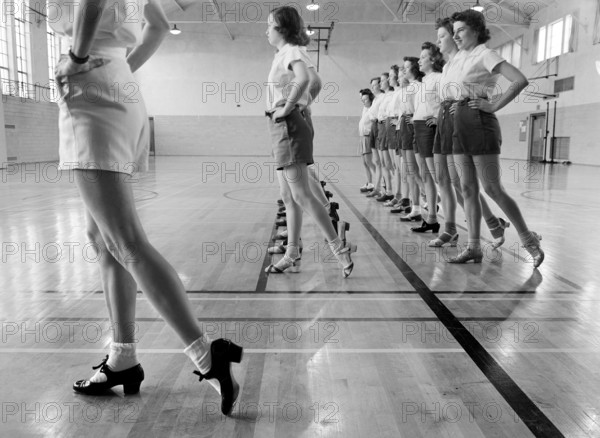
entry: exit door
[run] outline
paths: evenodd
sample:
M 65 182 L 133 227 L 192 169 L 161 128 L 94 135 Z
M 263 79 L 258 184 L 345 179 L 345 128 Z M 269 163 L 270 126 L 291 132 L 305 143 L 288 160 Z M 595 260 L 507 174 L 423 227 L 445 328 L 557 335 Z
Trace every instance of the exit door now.
M 544 113 L 531 115 L 530 135 L 529 150 L 529 160 L 534 161 L 544 161 L 544 146 L 546 123 L 546 117 Z

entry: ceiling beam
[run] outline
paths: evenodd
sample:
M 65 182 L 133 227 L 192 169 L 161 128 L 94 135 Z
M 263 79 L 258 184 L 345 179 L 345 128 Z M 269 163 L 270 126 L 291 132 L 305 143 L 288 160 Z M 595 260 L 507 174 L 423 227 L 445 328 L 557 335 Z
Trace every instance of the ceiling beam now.
M 229 29 L 226 22 L 224 20 L 217 2 L 217 0 L 211 0 L 214 7 L 217 12 L 219 18 L 221 22 L 225 28 L 231 40 L 235 40 Z
M 395 12 L 389 7 L 385 1 L 386 0 L 381 0 L 381 2 L 392 15 L 393 17 L 393 21 L 395 22 L 399 21 L 399 19 Z

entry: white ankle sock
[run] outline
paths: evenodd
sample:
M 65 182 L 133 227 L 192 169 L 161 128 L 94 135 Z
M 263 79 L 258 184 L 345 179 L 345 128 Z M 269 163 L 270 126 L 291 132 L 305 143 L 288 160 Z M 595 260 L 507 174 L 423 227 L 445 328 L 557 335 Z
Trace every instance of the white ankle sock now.
M 121 343 L 111 342 L 109 357 L 106 364 L 112 371 L 117 372 L 133 367 L 139 363 L 136 353 L 136 343 Z M 105 382 L 107 378 L 105 374 L 100 372 L 99 368 L 95 375 L 88 379 L 92 382 L 97 383 Z
M 340 237 L 339 236 L 329 242 L 330 249 L 331 249 L 334 254 L 338 251 L 343 244 L 343 243 Z
M 200 372 L 204 375 L 210 371 L 212 365 L 211 348 L 211 341 L 205 333 L 204 335 L 197 339 L 191 344 L 184 349 L 184 353 L 189 357 L 196 366 Z M 220 395 L 220 385 L 217 379 L 206 379 L 217 391 Z
M 468 239 L 467 242 L 467 248 L 470 249 L 477 251 L 481 251 L 481 248 L 480 239 Z

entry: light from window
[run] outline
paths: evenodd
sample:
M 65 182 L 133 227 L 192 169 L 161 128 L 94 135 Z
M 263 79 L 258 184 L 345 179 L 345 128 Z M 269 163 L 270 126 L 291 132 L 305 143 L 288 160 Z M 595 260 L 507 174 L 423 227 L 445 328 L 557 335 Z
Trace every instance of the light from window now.
M 26 16 L 25 11 L 27 10 L 28 4 L 27 0 L 23 0 L 21 3 L 22 13 L 15 15 L 15 28 L 17 72 L 18 90 L 19 96 L 27 98 L 29 97 L 29 83 L 30 67 L 29 63 L 30 57 L 30 40 L 29 23 L 25 19 Z
M 546 28 L 545 26 L 539 29 L 538 43 L 537 58 L 536 57 L 537 62 L 541 62 L 545 59 L 546 41 Z
M 0 79 L 1 89 L 3 94 L 10 94 L 11 67 L 10 60 L 12 55 L 11 46 L 8 37 L 11 33 L 12 28 L 11 24 L 11 20 L 8 19 L 7 14 L 4 13 L 5 9 L 4 0 L 0 1 L 0 3 L 3 12 L 0 21 Z
M 51 87 L 54 83 L 54 71 L 59 58 L 60 50 L 60 41 L 59 37 L 50 26 L 51 25 L 47 24 L 47 39 L 48 59 L 48 63 L 49 83 Z
M 522 37 L 518 37 L 512 41 L 504 44 L 496 49 L 497 53 L 509 63 L 513 65 L 518 68 L 520 68 L 521 56 Z
M 573 17 L 570 15 L 540 28 L 538 32 L 538 42 L 536 58 L 536 62 L 541 62 L 547 59 L 552 58 L 571 51 L 571 41 L 573 28 L 572 23 Z

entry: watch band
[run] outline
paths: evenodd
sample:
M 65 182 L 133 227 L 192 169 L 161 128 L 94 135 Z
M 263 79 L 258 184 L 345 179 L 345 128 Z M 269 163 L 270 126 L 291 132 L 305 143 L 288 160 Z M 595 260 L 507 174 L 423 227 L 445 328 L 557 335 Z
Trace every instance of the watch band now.
M 78 57 L 75 55 L 74 54 L 70 48 L 69 50 L 69 56 L 72 61 L 77 64 L 85 64 L 89 59 L 89 55 L 83 58 Z

